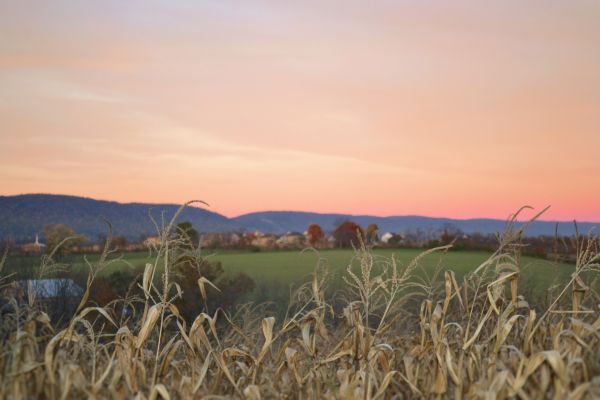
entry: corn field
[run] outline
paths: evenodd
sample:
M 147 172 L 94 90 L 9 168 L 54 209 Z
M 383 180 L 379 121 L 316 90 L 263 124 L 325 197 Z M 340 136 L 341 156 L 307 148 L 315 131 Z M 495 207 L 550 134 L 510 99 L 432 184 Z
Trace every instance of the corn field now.
M 8 298 L 8 310 L 3 311 L 0 334 L 0 399 L 38 398 L 47 399 L 91 398 L 106 399 L 246 398 L 251 400 L 278 398 L 301 399 L 541 399 L 600 399 L 600 299 L 596 290 L 600 267 L 599 239 L 595 237 L 577 237 L 577 259 L 571 279 L 546 289 L 552 297 L 543 307 L 530 304 L 519 291 L 521 236 L 526 226 L 517 229 L 510 219 L 504 232 L 498 236 L 498 250 L 461 280 L 450 271 L 440 271 L 427 279 L 415 273 L 424 254 L 447 251 L 449 246 L 428 250 L 408 264 L 400 265 L 392 258 L 379 258 L 364 244 L 355 249 L 355 255 L 344 276 L 346 290 L 327 298 L 327 266 L 319 261 L 312 279 L 294 293 L 286 316 L 278 318 L 266 314 L 261 305 L 245 305 L 237 312 L 202 312 L 190 323 L 183 319 L 174 303 L 182 291 L 168 273 L 177 261 L 177 244 L 172 232 L 176 215 L 171 222 L 161 224 L 161 246 L 155 250 L 155 262 L 146 265 L 136 298 L 121 299 L 104 307 L 94 306 L 88 299 L 89 288 L 98 273 L 112 261 L 108 249 L 97 263 L 89 263 L 88 288 L 71 319 L 55 326 L 33 295 L 23 302 Z M 201 277 L 196 288 L 205 300 L 213 283 Z M 52 255 L 47 256 L 40 271 L 53 268 Z M 0 273 L 0 286 L 10 285 L 11 277 Z M 110 247 L 111 234 L 107 237 L 106 249 Z M 122 312 L 129 307 L 140 312 Z

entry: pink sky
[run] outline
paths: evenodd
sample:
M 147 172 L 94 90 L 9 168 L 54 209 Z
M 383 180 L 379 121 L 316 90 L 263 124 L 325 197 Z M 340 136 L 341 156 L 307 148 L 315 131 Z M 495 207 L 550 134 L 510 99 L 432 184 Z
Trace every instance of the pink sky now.
M 383 215 L 414 214 L 455 217 L 505 217 L 522 205 L 553 206 L 544 219 L 600 221 L 600 5 L 597 1 L 483 2 L 301 2 L 210 1 L 206 2 L 150 1 L 48 2 L 4 1 L 0 6 L 0 194 L 39 193 L 71 194 L 118 201 L 181 202 L 191 199 L 207 200 L 213 210 L 231 216 L 258 210 L 298 210 Z

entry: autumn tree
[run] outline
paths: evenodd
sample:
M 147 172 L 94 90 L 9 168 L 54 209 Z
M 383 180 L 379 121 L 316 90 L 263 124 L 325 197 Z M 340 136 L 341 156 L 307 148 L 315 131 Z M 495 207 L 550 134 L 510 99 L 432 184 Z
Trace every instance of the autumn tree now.
M 440 236 L 440 241 L 441 245 L 447 245 L 452 244 L 455 240 L 463 235 L 462 231 L 456 227 L 451 224 L 444 224 L 443 230 Z
M 447 245 L 452 243 L 453 238 L 448 231 L 448 229 L 444 229 L 440 237 L 441 246 L 442 245 Z
M 363 230 L 359 225 L 352 221 L 346 220 L 339 224 L 337 228 L 335 229 L 333 234 L 337 247 L 347 247 L 354 246 L 356 247 L 360 245 L 359 236 L 363 236 Z
M 318 247 L 323 241 L 325 237 L 325 235 L 320 225 L 315 223 L 311 224 L 310 224 L 307 230 L 307 238 L 310 245 L 314 247 Z
M 44 226 L 44 234 L 48 253 L 52 254 L 54 251 L 54 254 L 59 256 L 68 253 L 73 247 L 82 243 L 84 238 L 80 235 L 77 235 L 73 229 L 62 224 L 50 224 Z
M 379 230 L 378 225 L 377 225 L 373 223 L 368 225 L 366 232 L 366 237 L 367 243 L 372 244 L 376 244 L 379 240 Z

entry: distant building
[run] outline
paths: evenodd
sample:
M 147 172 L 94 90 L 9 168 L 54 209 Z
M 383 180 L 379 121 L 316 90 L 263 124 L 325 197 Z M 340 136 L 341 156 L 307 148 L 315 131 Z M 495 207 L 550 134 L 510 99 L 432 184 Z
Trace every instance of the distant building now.
M 328 235 L 326 239 L 327 243 L 327 246 L 332 248 L 335 247 L 336 240 L 334 236 L 332 235 Z
M 277 238 L 273 235 L 266 235 L 262 235 L 254 238 L 250 243 L 250 245 L 263 249 L 272 249 L 276 247 L 276 240 Z
M 397 246 L 401 245 L 406 244 L 404 236 L 400 234 L 388 232 L 385 233 L 385 234 L 381 236 L 380 242 L 384 245 L 391 246 Z
M 10 297 L 26 299 L 30 296 L 39 301 L 47 301 L 57 299 L 79 299 L 84 294 L 84 290 L 76 283 L 71 279 L 33 279 L 25 280 L 15 281 L 3 288 L 3 293 L 6 297 Z
M 161 238 L 158 236 L 153 236 L 145 239 L 143 243 L 145 247 L 146 247 L 150 249 L 156 249 L 160 248 L 161 244 Z
M 391 232 L 387 232 L 381 236 L 381 242 L 382 242 L 386 244 L 394 237 L 394 234 L 390 233 Z
M 28 243 L 21 246 L 21 251 L 25 252 L 26 253 L 41 253 L 42 251 L 46 246 L 45 244 L 39 242 L 39 238 L 37 234 L 36 234 L 35 238 L 35 242 L 31 243 Z
M 127 243 L 123 249 L 125 251 L 131 252 L 136 251 L 140 251 L 144 250 L 145 245 L 138 243 Z M 93 247 L 95 250 L 95 246 L 98 246 L 99 248 L 99 245 L 94 245 Z
M 236 246 L 241 243 L 241 241 L 242 239 L 240 235 L 236 233 L 231 233 L 229 239 L 232 246 Z
M 293 233 L 288 233 L 278 238 L 276 242 L 277 246 L 284 248 L 301 248 L 305 246 L 306 239 L 301 233 L 295 233 L 291 232 Z
M 207 233 L 200 236 L 200 240 L 199 243 L 201 248 L 218 248 L 223 247 L 224 239 L 224 235 L 220 233 Z
M 69 319 L 76 310 L 79 303 L 81 302 L 84 291 L 73 279 L 33 279 L 25 280 L 15 281 L 4 286 L 0 289 L 0 299 L 4 299 L 11 298 L 19 304 L 35 305 L 41 307 L 42 310 L 47 313 L 51 320 L 55 321 Z
M 205 233 L 200 238 L 200 248 L 208 248 L 212 249 L 217 248 L 233 248 L 238 246 L 242 244 L 242 238 L 239 234 L 235 233 Z

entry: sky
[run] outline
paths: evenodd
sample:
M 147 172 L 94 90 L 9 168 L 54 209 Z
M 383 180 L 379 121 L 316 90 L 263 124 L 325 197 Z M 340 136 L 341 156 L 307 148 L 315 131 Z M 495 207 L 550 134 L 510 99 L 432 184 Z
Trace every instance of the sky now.
M 539 209 L 552 206 L 542 219 L 600 221 L 600 3 L 596 1 L 346 1 L 111 1 L 85 2 L 4 0 L 0 4 L 0 196 L 27 193 L 69 194 L 125 202 L 180 203 L 197 198 L 209 202 L 211 210 L 230 216 L 261 210 L 293 210 L 381 215 L 420 215 L 465 218 L 484 217 L 505 218 L 525 204 Z

